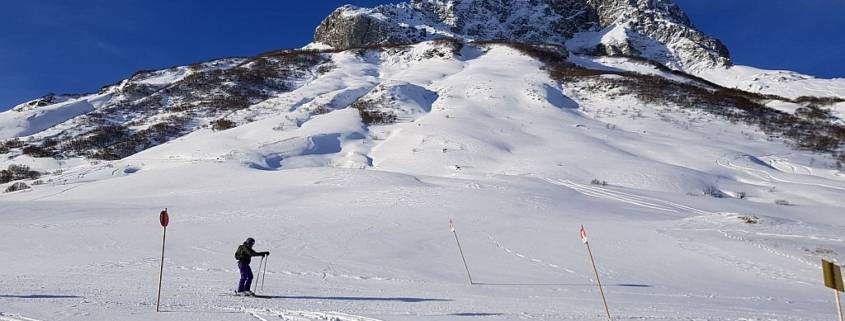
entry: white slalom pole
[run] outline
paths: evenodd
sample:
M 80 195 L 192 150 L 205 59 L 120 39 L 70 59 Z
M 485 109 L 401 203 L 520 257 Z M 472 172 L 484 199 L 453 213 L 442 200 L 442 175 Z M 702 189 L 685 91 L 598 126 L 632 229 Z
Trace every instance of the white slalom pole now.
M 581 225 L 580 234 L 582 242 L 586 245 L 588 252 L 595 274 L 597 283 L 603 302 L 606 313 L 609 320 L 613 320 L 611 316 L 603 289 L 592 252 L 588 241 L 586 231 L 583 225 Z
M 469 269 L 460 243 L 459 238 L 455 229 L 453 220 L 450 219 L 449 224 L 451 232 L 452 231 L 456 241 L 462 260 L 464 266 L 466 270 L 468 278 L 470 285 L 474 285 L 474 283 L 472 279 L 471 274 Z

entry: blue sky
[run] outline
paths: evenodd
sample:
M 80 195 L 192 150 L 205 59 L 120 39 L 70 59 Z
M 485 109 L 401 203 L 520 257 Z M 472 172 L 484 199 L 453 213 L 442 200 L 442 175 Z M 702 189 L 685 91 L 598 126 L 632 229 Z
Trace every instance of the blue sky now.
M 95 91 L 104 85 L 116 82 L 141 69 L 154 69 L 228 56 L 247 56 L 274 49 L 298 47 L 307 43 L 319 22 L 335 8 L 347 2 L 363 6 L 400 1 L 354 0 L 280 1 L 258 0 L 224 1 L 149 0 L 19 0 L 0 3 L 0 110 L 48 93 L 78 93 Z M 736 63 L 776 69 L 789 69 L 823 77 L 845 77 L 845 0 L 676 0 L 687 12 L 700 29 L 723 40 L 729 47 Z

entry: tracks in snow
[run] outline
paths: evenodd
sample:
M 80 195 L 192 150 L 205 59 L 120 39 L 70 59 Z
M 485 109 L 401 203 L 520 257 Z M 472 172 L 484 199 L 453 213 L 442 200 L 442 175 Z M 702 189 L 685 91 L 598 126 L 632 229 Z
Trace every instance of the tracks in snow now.
M 40 320 L 26 317 L 16 314 L 10 314 L 2 312 L 0 312 L 0 321 L 42 321 Z
M 588 196 L 613 200 L 637 206 L 656 210 L 664 212 L 681 214 L 690 213 L 701 215 L 717 215 L 717 213 L 703 210 L 680 204 L 668 201 L 609 189 L 597 186 L 576 183 L 569 180 L 565 180 L 546 178 L 542 179 L 553 184 L 566 187 Z
M 575 274 L 575 271 L 560 265 L 551 263 L 548 263 L 541 259 L 533 258 L 511 249 L 505 246 L 500 242 L 495 239 L 492 235 L 488 233 L 488 239 L 495 244 L 498 248 L 502 250 L 508 254 L 515 256 L 521 259 L 529 261 L 533 263 L 548 267 L 553 269 L 560 270 L 564 271 L 571 274 Z
M 295 321 L 381 321 L 381 320 L 360 316 L 351 315 L 337 312 L 321 312 L 303 311 L 285 310 L 263 309 L 247 309 L 244 312 L 256 319 L 262 321 L 276 320 Z
M 845 191 L 845 187 L 835 186 L 826 184 L 805 182 L 789 180 L 775 176 L 765 170 L 757 169 L 737 164 L 736 160 L 743 158 L 751 158 L 755 156 L 744 154 L 740 154 L 733 157 L 724 157 L 716 161 L 717 165 L 730 169 L 741 171 L 751 176 L 756 177 L 767 183 L 779 182 L 780 183 L 793 184 L 820 187 Z M 790 166 L 797 175 L 797 168 L 789 163 L 784 159 L 779 158 L 774 160 L 775 164 L 772 165 L 781 165 L 786 164 Z M 822 178 L 812 174 L 812 169 L 802 165 L 810 174 L 808 175 L 814 178 Z M 777 168 L 772 166 L 773 169 L 777 170 Z

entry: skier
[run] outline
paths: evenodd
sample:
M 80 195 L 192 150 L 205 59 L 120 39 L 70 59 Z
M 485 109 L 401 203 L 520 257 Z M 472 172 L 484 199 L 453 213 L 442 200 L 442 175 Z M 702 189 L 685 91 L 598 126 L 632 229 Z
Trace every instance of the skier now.
M 271 253 L 267 251 L 263 252 L 255 252 L 252 248 L 255 243 L 254 239 L 250 237 L 241 245 L 238 248 L 235 254 L 235 258 L 237 259 L 240 273 L 241 276 L 238 285 L 237 294 L 239 295 L 254 296 L 255 294 L 250 289 L 253 277 L 253 274 L 250 265 L 252 256 L 267 256 Z

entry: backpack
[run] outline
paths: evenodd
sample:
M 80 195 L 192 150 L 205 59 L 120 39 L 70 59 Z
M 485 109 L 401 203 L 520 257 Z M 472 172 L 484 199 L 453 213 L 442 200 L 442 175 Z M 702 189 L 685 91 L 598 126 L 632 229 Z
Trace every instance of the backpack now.
M 244 250 L 244 245 L 240 245 L 242 246 L 239 246 L 235 253 L 235 259 L 239 261 L 246 260 L 248 257 Z

